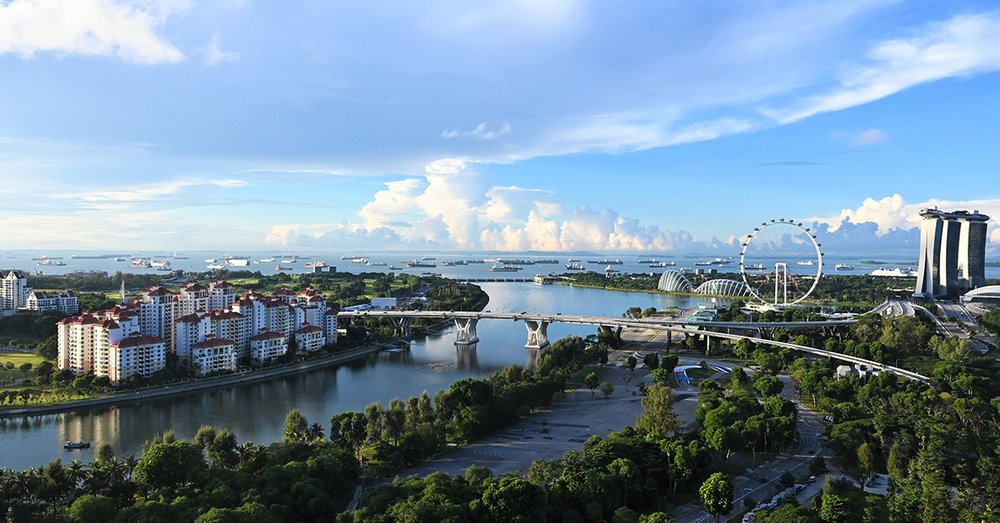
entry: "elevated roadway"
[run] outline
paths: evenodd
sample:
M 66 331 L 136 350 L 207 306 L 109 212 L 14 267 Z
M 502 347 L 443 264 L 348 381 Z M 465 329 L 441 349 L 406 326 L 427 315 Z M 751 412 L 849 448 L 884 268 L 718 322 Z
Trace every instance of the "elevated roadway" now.
M 528 330 L 528 340 L 525 347 L 529 349 L 542 349 L 548 345 L 547 330 L 548 325 L 556 322 L 574 324 L 592 325 L 606 329 L 617 328 L 652 329 L 664 331 L 673 334 L 696 335 L 736 341 L 746 339 L 757 344 L 786 348 L 813 355 L 830 358 L 895 374 L 926 383 L 930 383 L 930 378 L 908 370 L 857 357 L 793 343 L 771 340 L 760 337 L 725 332 L 703 331 L 692 332 L 687 326 L 714 326 L 719 323 L 726 324 L 731 322 L 707 322 L 684 324 L 672 324 L 597 315 L 572 315 L 556 313 L 448 311 L 340 311 L 337 318 L 383 318 L 393 320 L 397 327 L 409 329 L 409 322 L 414 318 L 454 320 L 457 328 L 456 344 L 472 346 L 479 341 L 476 331 L 478 320 L 487 319 L 522 321 Z M 805 324 L 819 326 L 838 322 L 798 322 L 799 326 Z M 777 326 L 788 326 L 789 323 L 765 322 Z

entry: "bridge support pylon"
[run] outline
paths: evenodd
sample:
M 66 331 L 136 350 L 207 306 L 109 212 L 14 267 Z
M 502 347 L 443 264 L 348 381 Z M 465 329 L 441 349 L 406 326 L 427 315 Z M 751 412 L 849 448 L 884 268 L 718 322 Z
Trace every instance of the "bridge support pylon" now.
M 391 318 L 394 326 L 394 335 L 402 337 L 407 337 L 411 335 L 412 331 L 411 329 L 412 317 L 396 317 L 398 318 Z
M 531 349 L 541 349 L 548 346 L 550 343 L 547 336 L 547 328 L 550 322 L 537 320 L 528 320 L 523 320 L 527 330 L 527 342 L 524 348 Z
M 456 343 L 456 361 L 458 368 L 467 369 L 478 370 L 477 347 L 477 343 L 465 344 Z
M 477 329 L 478 319 L 472 318 L 455 318 L 456 332 L 456 337 L 455 346 L 474 346 L 479 340 L 477 333 Z

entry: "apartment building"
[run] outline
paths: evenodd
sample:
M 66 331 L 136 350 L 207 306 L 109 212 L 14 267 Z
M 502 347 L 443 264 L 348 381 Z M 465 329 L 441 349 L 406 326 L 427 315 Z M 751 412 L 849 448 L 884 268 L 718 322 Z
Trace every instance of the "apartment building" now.
M 11 270 L 0 282 L 0 313 L 7 315 L 13 314 L 17 310 L 25 307 L 31 290 L 28 286 L 27 279 L 21 272 Z
M 274 359 L 287 353 L 288 345 L 288 338 L 282 333 L 270 331 L 265 329 L 260 333 L 250 338 L 250 359 L 255 363 L 263 363 Z
M 144 335 L 137 333 L 110 345 L 108 351 L 109 364 L 106 373 L 94 375 L 107 375 L 112 383 L 119 383 L 137 375 L 147 378 L 156 372 L 164 368 L 166 363 L 166 341 L 159 337 Z
M 62 312 L 68 315 L 75 314 L 79 312 L 78 300 L 75 291 L 68 290 L 62 293 L 53 293 L 49 292 L 33 291 L 29 293 L 26 301 L 25 308 L 41 312 L 48 311 L 57 311 Z
M 209 338 L 203 341 L 193 344 L 191 348 L 191 364 L 196 373 L 202 376 L 212 373 L 226 371 L 235 371 L 238 363 L 238 354 L 235 342 L 222 338 Z
M 294 337 L 297 349 L 301 353 L 309 353 L 317 351 L 321 349 L 325 343 L 325 337 L 323 329 L 315 325 L 307 324 L 294 332 Z

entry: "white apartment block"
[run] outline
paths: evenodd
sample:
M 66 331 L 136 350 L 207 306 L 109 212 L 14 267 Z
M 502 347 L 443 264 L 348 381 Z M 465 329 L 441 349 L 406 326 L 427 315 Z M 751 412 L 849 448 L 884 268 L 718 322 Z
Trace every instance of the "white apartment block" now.
M 9 271 L 7 275 L 0 281 L 0 311 L 10 311 L 9 314 L 18 309 L 25 308 L 31 290 L 28 286 L 26 277 L 17 271 Z
M 221 338 L 209 338 L 191 346 L 191 364 L 196 373 L 203 376 L 211 373 L 225 371 L 236 371 L 238 359 L 237 348 L 233 341 Z
M 177 297 L 173 292 L 163 287 L 154 286 L 147 289 L 139 300 L 134 300 L 132 305 L 137 306 L 139 314 L 140 331 L 144 334 L 163 338 L 169 347 L 173 348 L 173 337 L 175 312 Z
M 294 332 L 294 336 L 296 343 L 297 351 L 304 353 L 310 353 L 320 350 L 325 344 L 325 337 L 323 329 L 315 325 L 308 324 Z
M 338 335 L 337 311 L 329 308 L 325 314 L 323 326 L 327 344 L 336 344 Z
M 191 363 L 191 353 L 193 345 L 203 341 L 211 335 L 212 331 L 212 323 L 209 317 L 204 314 L 191 313 L 177 318 L 174 327 L 174 351 L 181 363 L 187 365 Z
M 248 318 L 238 312 L 223 310 L 216 310 L 211 312 L 207 315 L 211 323 L 210 334 L 215 337 L 233 341 L 239 358 L 249 357 L 250 339 L 251 335 Z
M 164 368 L 166 364 L 166 341 L 159 337 L 135 334 L 110 345 L 108 353 L 110 364 L 106 374 L 113 383 L 119 383 L 136 375 L 147 377 Z
M 25 307 L 30 310 L 41 311 L 57 311 L 62 312 L 68 315 L 79 313 L 78 299 L 74 291 L 68 290 L 63 293 L 49 293 L 38 291 L 31 291 L 28 296 Z
M 288 339 L 284 334 L 266 330 L 250 338 L 250 359 L 256 363 L 260 363 L 272 360 L 287 353 L 288 345 Z
M 202 311 L 210 311 L 226 309 L 236 301 L 235 291 L 231 284 L 222 280 L 210 281 L 207 285 L 196 282 L 190 282 L 181 286 L 177 294 L 175 315 L 183 316 Z

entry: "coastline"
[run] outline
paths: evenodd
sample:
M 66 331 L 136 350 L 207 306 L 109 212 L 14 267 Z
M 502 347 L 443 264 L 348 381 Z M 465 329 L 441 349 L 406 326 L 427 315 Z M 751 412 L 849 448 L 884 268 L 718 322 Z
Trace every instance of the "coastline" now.
M 144 390 L 124 392 L 102 397 L 48 405 L 0 408 L 0 418 L 52 414 L 90 408 L 111 406 L 181 395 L 218 389 L 274 379 L 336 365 L 375 354 L 383 349 L 382 342 L 369 346 L 321 358 L 294 363 L 278 367 L 223 376 L 194 380 L 189 382 L 152 388 Z

